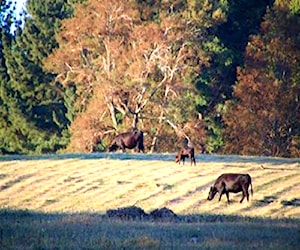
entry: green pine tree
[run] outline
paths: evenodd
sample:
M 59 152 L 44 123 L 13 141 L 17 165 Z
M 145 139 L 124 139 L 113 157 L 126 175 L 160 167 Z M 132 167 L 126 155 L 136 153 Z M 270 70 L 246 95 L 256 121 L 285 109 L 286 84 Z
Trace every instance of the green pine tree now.
M 272 1 L 266 0 L 230 0 L 226 1 L 208 1 L 214 6 L 212 16 L 215 21 L 214 25 L 208 26 L 207 31 L 206 40 L 203 44 L 203 49 L 209 58 L 209 62 L 202 67 L 202 71 L 196 79 L 196 84 L 201 95 L 205 97 L 204 101 L 197 107 L 202 115 L 207 125 L 208 138 L 206 147 L 208 152 L 216 152 L 220 151 L 224 144 L 224 140 L 222 134 L 224 128 L 224 124 L 222 118 L 222 113 L 225 101 L 232 98 L 232 87 L 236 80 L 236 67 L 242 64 L 244 51 L 250 34 L 255 34 L 259 31 L 259 27 L 262 17 L 266 11 L 267 5 L 272 3 Z M 218 13 L 218 9 L 223 10 Z
M 1 67 L 6 78 L 2 77 L 1 88 L 2 105 L 1 110 L 1 132 L 7 135 L 1 145 L 1 153 L 45 153 L 54 152 L 66 146 L 68 142 L 68 127 L 70 120 L 65 116 L 69 112 L 64 104 L 65 100 L 64 91 L 62 87 L 55 82 L 55 75 L 43 70 L 43 60 L 51 51 L 57 47 L 57 43 L 55 39 L 55 34 L 58 30 L 60 25 L 60 20 L 70 17 L 73 11 L 73 3 L 80 1 L 50 1 L 29 0 L 26 5 L 27 9 L 27 14 L 25 18 L 23 27 L 18 26 L 17 30 L 14 35 L 10 35 L 7 31 L 2 37 L 2 53 L 5 67 Z
M 38 138 L 34 133 L 35 129 L 33 124 L 29 121 L 26 118 L 20 111 L 17 105 L 17 101 L 14 95 L 14 91 L 10 84 L 10 76 L 8 68 L 8 60 L 7 56 L 10 52 L 14 39 L 12 32 L 12 25 L 17 26 L 18 24 L 13 16 L 13 4 L 8 1 L 2 1 L 0 5 L 1 26 L 0 43 L 0 154 L 13 153 L 27 153 L 29 152 L 28 148 L 34 147 L 35 142 Z M 30 133 L 32 140 L 27 140 Z M 29 146 L 24 146 L 25 140 Z

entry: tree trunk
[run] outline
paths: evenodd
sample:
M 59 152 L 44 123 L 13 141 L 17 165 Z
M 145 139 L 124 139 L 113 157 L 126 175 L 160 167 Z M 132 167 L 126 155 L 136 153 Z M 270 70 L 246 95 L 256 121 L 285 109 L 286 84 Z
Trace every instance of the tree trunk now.
M 162 109 L 159 119 L 159 125 L 158 129 L 157 129 L 155 134 L 152 140 L 150 151 L 150 153 L 153 153 L 154 152 L 156 148 L 156 144 L 158 140 L 158 137 L 161 132 L 163 125 L 163 120 L 164 112 Z
M 117 131 L 117 121 L 115 112 L 115 108 L 112 102 L 110 102 L 107 104 L 111 115 L 111 119 L 113 124 L 113 126 Z

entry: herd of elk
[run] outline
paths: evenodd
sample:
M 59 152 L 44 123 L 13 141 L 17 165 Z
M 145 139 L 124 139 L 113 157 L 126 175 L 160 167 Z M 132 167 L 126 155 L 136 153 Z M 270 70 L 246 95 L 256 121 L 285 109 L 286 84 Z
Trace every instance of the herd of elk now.
M 247 201 L 249 201 L 249 194 L 248 190 L 251 186 L 251 195 L 253 196 L 252 182 L 251 178 L 249 174 L 233 173 L 224 173 L 219 176 L 211 187 L 208 196 L 207 200 L 213 200 L 216 194 L 219 193 L 219 202 L 223 194 L 225 194 L 227 198 L 227 202 L 230 203 L 229 197 L 229 193 L 237 193 L 242 192 L 242 198 L 240 201 L 241 204 L 246 196 Z M 134 129 L 134 130 L 118 134 L 114 139 L 110 145 L 108 149 L 109 153 L 120 149 L 125 152 L 126 148 L 131 150 L 137 146 L 138 152 L 144 152 L 144 146 L 143 131 L 139 130 Z M 186 157 L 190 159 L 192 165 L 196 166 L 195 153 L 194 146 L 190 145 L 189 140 L 184 142 L 184 146 L 178 152 L 175 157 L 175 162 L 179 164 L 182 162 L 184 166 Z

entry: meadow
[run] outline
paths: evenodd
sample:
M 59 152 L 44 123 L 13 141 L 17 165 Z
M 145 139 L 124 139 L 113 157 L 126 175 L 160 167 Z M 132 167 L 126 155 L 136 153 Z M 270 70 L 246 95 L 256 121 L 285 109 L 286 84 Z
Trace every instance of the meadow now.
M 4 156 L 0 158 L 0 249 L 183 249 L 298 249 L 300 241 L 300 160 L 295 158 L 291 159 L 263 157 L 249 157 L 217 155 L 196 155 L 197 166 L 191 166 L 188 160 L 184 165 L 174 163 L 174 154 L 95 153 L 91 154 L 51 155 L 37 156 Z M 230 194 L 231 203 L 227 204 L 225 195 L 219 203 L 217 197 L 212 201 L 207 200 L 209 188 L 220 174 L 227 172 L 249 173 L 252 178 L 254 193 L 249 202 L 238 203 L 242 194 Z M 148 213 L 154 209 L 166 207 L 182 218 L 179 222 L 110 219 L 105 216 L 107 210 L 136 205 Z

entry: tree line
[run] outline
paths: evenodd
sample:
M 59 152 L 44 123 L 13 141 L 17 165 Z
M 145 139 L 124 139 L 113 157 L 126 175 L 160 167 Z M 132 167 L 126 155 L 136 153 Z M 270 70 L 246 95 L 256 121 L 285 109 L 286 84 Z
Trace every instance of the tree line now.
M 118 0 L 106 2 L 94 0 L 28 0 L 22 21 L 16 19 L 13 9 L 15 3 L 11 1 L 0 1 L 1 25 L 0 48 L 0 154 L 19 154 L 69 152 L 87 152 L 104 151 L 117 133 L 136 128 L 144 130 L 146 151 L 155 152 L 174 152 L 185 138 L 189 138 L 198 150 L 203 149 L 210 153 L 299 157 L 300 143 L 299 91 L 300 83 L 300 6 L 297 0 L 262 1 L 258 0 L 187 0 L 183 1 L 145 0 Z

